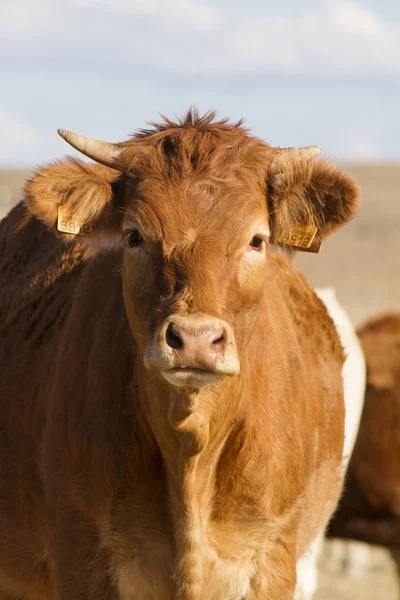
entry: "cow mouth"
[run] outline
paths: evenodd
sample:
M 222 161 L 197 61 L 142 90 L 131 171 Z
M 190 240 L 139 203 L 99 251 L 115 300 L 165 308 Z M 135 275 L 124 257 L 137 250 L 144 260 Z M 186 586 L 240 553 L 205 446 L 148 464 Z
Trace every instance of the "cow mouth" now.
M 162 377 L 169 383 L 177 387 L 188 387 L 198 389 L 210 386 L 214 384 L 219 380 L 223 373 L 220 373 L 210 369 L 189 367 L 175 367 L 170 369 L 161 371 Z

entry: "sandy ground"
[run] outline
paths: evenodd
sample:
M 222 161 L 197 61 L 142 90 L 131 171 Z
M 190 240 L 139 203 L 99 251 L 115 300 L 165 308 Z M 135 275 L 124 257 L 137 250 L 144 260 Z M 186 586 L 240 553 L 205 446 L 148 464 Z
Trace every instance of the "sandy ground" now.
M 348 311 L 356 326 L 373 313 L 389 310 L 400 310 L 400 165 L 347 166 L 348 171 L 355 177 L 361 186 L 363 202 L 359 216 L 349 225 L 324 244 L 319 255 L 300 253 L 295 261 L 298 268 L 302 270 L 314 286 L 334 286 L 339 299 Z M 397 566 L 400 562 L 400 553 L 395 560 L 387 550 L 358 543 L 333 540 L 326 543 L 320 563 L 320 583 L 317 600 L 400 600 L 400 590 Z M 4 216 L 12 205 L 21 198 L 20 191 L 28 171 L 0 171 L 0 217 Z
M 340 540 L 332 540 L 326 542 L 323 554 L 320 561 L 319 576 L 319 588 L 315 600 L 400 600 L 400 589 L 397 563 L 400 557 L 393 557 L 386 549 L 369 546 L 358 542 L 347 542 Z

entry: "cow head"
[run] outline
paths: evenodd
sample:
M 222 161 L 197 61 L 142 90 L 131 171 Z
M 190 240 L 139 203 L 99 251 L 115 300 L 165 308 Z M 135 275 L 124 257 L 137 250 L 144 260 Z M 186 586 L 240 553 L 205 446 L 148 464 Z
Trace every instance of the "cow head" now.
M 102 165 L 88 165 L 75 160 L 55 164 L 40 170 L 27 185 L 27 201 L 31 211 L 48 225 L 55 226 L 58 206 L 63 205 L 82 225 L 90 222 L 94 229 L 93 239 L 106 246 L 123 247 L 123 291 L 129 322 L 147 368 L 158 372 L 172 386 L 193 390 L 212 385 L 223 376 L 236 376 L 240 370 L 241 357 L 256 325 L 262 300 L 270 282 L 269 258 L 276 250 L 279 237 L 299 225 L 313 225 L 318 229 L 316 241 L 321 240 L 354 215 L 359 192 L 352 180 L 325 161 L 315 160 L 319 149 L 276 149 L 251 136 L 241 126 L 212 121 L 212 115 L 200 118 L 190 112 L 185 121 L 177 124 L 167 121 L 149 131 L 143 131 L 128 142 L 120 144 L 100 142 L 62 131 L 61 135 L 76 148 Z

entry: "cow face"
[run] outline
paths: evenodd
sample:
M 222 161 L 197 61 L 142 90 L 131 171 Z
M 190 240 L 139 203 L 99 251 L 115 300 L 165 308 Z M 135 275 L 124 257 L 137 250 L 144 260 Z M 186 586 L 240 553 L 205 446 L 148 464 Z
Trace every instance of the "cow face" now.
M 269 258 L 280 236 L 291 232 L 293 226 L 310 224 L 318 229 L 316 243 L 355 215 L 358 193 L 352 180 L 325 161 L 315 160 L 315 149 L 281 151 L 251 137 L 241 126 L 212 121 L 212 115 L 202 118 L 190 113 L 184 122 L 175 124 L 168 121 L 124 144 L 109 144 L 62 132 L 70 143 L 105 166 L 88 165 L 77 161 L 58 163 L 40 170 L 26 186 L 27 203 L 31 211 L 49 225 L 56 224 L 58 205 L 63 204 L 81 224 L 91 223 L 97 240 L 104 245 L 123 245 L 123 285 L 126 310 L 146 368 L 155 371 L 171 385 L 193 390 L 212 385 L 222 377 L 238 375 L 244 350 L 254 330 L 266 291 L 273 282 L 269 276 Z
M 240 369 L 240 357 L 255 325 L 263 293 L 268 259 L 269 223 L 264 191 L 260 187 L 247 190 L 240 178 L 231 177 L 211 183 L 208 176 L 191 174 L 186 180 L 173 182 L 150 177 L 135 185 L 127 182 L 124 203 L 125 208 L 122 227 L 124 251 L 123 276 L 125 303 L 132 330 L 143 352 L 145 367 L 158 371 L 165 380 L 174 385 L 195 388 L 212 384 L 223 375 L 236 375 Z

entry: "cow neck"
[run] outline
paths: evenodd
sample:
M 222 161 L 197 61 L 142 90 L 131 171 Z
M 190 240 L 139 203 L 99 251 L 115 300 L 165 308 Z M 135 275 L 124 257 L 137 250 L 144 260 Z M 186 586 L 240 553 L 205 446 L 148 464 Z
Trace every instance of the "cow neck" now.
M 244 418 L 244 399 L 248 399 L 246 392 L 247 385 L 243 375 L 233 379 L 226 379 L 214 388 L 209 388 L 193 394 L 182 394 L 155 380 L 154 375 L 144 374 L 145 393 L 140 395 L 145 401 L 143 411 L 162 455 L 165 468 L 171 514 L 174 525 L 178 570 L 177 576 L 178 586 L 187 589 L 195 589 L 202 579 L 204 571 L 204 549 L 210 546 L 208 525 L 212 520 L 211 514 L 218 464 L 231 438 L 237 431 L 238 425 Z M 189 593 L 185 598 L 191 599 L 198 597 Z
M 176 482 L 181 481 L 182 475 L 187 473 L 188 465 L 207 463 L 212 466 L 218 458 L 242 410 L 245 387 L 245 382 L 242 376 L 232 379 L 226 378 L 214 387 L 191 393 L 175 390 L 144 369 L 139 377 L 141 390 L 140 397 L 141 409 L 162 454 L 168 475 Z

